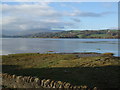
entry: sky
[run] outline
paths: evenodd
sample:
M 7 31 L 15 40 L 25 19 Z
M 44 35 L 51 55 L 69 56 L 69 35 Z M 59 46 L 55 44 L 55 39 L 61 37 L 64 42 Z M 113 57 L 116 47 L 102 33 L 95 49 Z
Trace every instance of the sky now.
M 118 3 L 116 2 L 4 2 L 0 4 L 2 7 L 2 31 L 6 33 L 9 32 L 30 32 L 39 31 L 58 30 L 92 30 L 109 29 L 113 29 L 118 27 Z

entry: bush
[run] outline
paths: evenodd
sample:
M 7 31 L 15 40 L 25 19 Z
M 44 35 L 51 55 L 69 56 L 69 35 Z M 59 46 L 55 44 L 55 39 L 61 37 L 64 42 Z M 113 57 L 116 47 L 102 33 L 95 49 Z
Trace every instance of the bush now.
M 115 54 L 113 53 L 103 53 L 103 55 L 112 56 Z

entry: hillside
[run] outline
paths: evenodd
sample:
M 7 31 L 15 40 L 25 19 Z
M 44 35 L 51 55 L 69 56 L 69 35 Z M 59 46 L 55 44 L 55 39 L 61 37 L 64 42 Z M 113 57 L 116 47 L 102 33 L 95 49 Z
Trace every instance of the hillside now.
M 96 30 L 97 31 L 89 30 L 82 31 L 76 30 L 72 30 L 70 31 L 65 31 L 54 33 L 40 33 L 24 36 L 25 37 L 40 38 L 118 38 L 118 31 L 116 30 L 98 30 L 100 31 Z
M 107 39 L 112 38 L 120 38 L 118 35 L 118 30 L 86 30 L 82 31 L 78 30 L 69 30 L 71 31 L 67 31 L 55 32 L 44 32 L 33 34 L 26 35 L 22 36 L 7 36 L 3 35 L 3 37 L 14 37 L 17 38 L 15 37 L 29 38 L 109 38 Z

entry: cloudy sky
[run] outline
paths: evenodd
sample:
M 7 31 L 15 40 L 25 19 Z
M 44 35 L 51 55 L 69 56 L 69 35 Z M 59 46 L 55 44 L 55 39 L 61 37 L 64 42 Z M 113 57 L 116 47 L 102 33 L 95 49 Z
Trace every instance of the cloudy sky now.
M 84 30 L 89 29 L 87 30 L 94 29 L 100 29 L 117 28 L 118 24 L 118 3 L 116 2 L 74 2 L 50 2 L 25 2 L 5 2 L 1 4 L 2 6 L 2 23 L 3 29 L 2 27 L 3 32 L 7 33 L 8 32 L 22 32 L 39 31 L 58 30 Z

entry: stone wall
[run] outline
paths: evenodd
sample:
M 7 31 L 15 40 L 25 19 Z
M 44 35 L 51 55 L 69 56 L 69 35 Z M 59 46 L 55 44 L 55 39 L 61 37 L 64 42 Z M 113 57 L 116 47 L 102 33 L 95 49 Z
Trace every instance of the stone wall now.
M 6 86 L 10 88 L 64 88 L 71 89 L 69 88 L 74 89 L 75 89 L 79 90 L 80 88 L 80 90 L 82 89 L 86 90 L 84 89 L 88 89 L 88 87 L 86 86 L 74 86 L 69 83 L 66 82 L 56 81 L 48 79 L 43 79 L 41 80 L 40 78 L 28 76 L 22 76 L 10 75 L 6 73 L 2 73 L 4 74 L 0 74 L 1 77 L 2 75 L 2 85 Z

